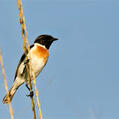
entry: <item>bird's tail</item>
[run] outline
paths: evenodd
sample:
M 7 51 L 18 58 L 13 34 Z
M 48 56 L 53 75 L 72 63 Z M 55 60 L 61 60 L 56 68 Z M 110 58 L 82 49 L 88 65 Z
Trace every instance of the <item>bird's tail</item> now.
M 12 100 L 13 97 L 17 90 L 18 89 L 14 89 L 13 85 L 12 87 L 8 92 L 5 97 L 4 97 L 2 102 L 5 104 L 9 104 Z
M 3 99 L 2 103 L 3 102 L 5 104 L 9 104 L 12 100 L 14 95 L 19 87 L 20 86 L 25 82 L 21 79 L 20 78 L 16 78 L 14 82 L 12 87 L 11 88 L 8 92 Z

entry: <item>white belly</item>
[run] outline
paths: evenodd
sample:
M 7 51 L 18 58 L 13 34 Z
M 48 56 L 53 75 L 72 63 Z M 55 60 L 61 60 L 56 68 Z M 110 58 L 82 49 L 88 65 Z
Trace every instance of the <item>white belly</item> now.
M 35 51 L 40 49 L 37 48 L 38 47 L 36 43 L 35 46 L 30 51 L 28 56 L 29 58 L 29 55 L 30 55 L 30 58 L 29 59 L 31 59 L 32 67 L 36 77 L 37 77 L 38 75 L 42 70 L 47 61 L 47 60 L 44 61 L 43 57 L 40 57 L 40 51 Z M 42 54 L 42 53 L 41 53 Z M 41 56 L 42 56 L 42 55 Z
M 38 76 L 38 75 L 42 70 L 45 64 L 44 63 L 42 58 L 40 58 L 40 59 L 35 56 L 30 57 L 32 58 L 32 67 L 36 77 Z

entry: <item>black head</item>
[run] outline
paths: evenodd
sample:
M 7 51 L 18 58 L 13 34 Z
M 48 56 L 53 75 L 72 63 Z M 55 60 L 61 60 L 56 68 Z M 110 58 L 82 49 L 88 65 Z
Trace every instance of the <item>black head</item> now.
M 45 46 L 48 50 L 50 46 L 53 42 L 54 41 L 58 40 L 58 39 L 53 37 L 49 35 L 42 35 L 38 36 L 35 40 L 34 43 L 38 43 Z

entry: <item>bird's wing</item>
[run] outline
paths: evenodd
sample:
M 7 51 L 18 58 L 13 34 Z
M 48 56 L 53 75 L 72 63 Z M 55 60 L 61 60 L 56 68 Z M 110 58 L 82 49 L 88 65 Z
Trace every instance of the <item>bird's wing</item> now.
M 17 76 L 19 67 L 20 67 L 21 63 L 23 63 L 24 60 L 26 56 L 24 53 L 21 58 L 17 67 L 14 79 L 15 80 Z M 31 49 L 34 45 L 31 45 L 30 48 Z M 24 67 L 21 69 L 25 68 L 25 64 Z M 28 51 L 27 50 L 27 52 L 28 52 Z

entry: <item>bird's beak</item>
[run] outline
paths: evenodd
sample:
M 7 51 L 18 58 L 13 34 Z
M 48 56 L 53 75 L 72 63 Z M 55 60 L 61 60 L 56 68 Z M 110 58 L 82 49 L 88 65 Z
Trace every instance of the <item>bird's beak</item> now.
M 53 41 L 59 40 L 58 39 L 58 38 L 54 38 Z

